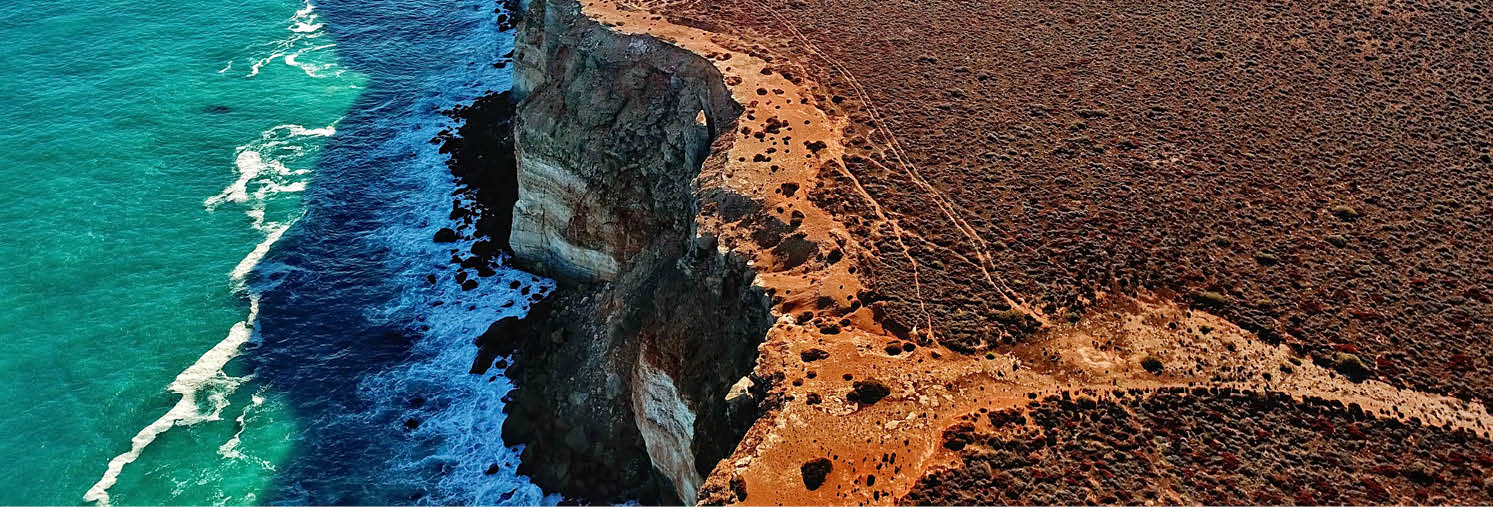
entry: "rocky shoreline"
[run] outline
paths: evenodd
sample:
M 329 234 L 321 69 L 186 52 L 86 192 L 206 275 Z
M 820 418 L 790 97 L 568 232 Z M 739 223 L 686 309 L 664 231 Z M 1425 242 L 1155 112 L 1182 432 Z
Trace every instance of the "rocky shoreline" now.
M 454 255 L 451 261 L 480 272 L 506 252 L 517 266 L 561 281 L 559 288 L 532 308 L 527 318 L 499 320 L 478 338 L 472 374 L 486 374 L 495 363 L 518 387 L 506 400 L 508 416 L 502 436 L 507 445 L 525 445 L 520 472 L 542 487 L 576 502 L 692 503 L 703 479 L 728 455 L 755 418 L 757 404 L 768 382 L 744 379 L 754 365 L 758 346 L 771 323 L 770 302 L 743 259 L 718 250 L 711 236 L 696 237 L 694 221 L 702 206 L 715 210 L 733 197 L 720 191 L 697 203 L 695 181 L 720 125 L 697 121 L 706 114 L 690 100 L 713 86 L 719 98 L 722 79 L 702 58 L 652 39 L 619 36 L 580 15 L 577 3 L 537 1 L 527 15 L 540 23 L 522 25 L 516 56 L 519 78 L 513 92 L 495 93 L 449 112 L 462 126 L 437 138 L 471 206 L 454 199 L 452 214 L 476 240 L 469 256 Z M 542 217 L 557 210 L 599 218 L 583 236 L 591 242 L 554 255 L 558 238 Z M 567 187 L 542 171 L 551 167 L 585 167 L 611 173 L 586 175 L 587 189 Z M 724 125 L 732 122 L 740 107 L 721 99 L 709 115 Z M 643 43 L 655 60 L 638 62 L 628 48 Z M 606 262 L 592 265 L 570 263 L 581 250 Z M 624 121 L 596 124 L 598 110 L 626 117 Z M 456 241 L 462 233 L 443 229 L 434 240 Z M 625 82 L 608 97 L 599 82 Z M 538 69 L 539 62 L 578 70 Z M 533 190 L 520 202 L 520 187 Z M 591 102 L 576 107 L 581 93 Z M 564 202 L 535 202 L 558 196 Z M 699 78 L 677 80 L 693 71 Z
M 518 189 L 483 197 L 512 209 L 507 243 L 517 264 L 563 283 L 523 321 L 498 322 L 480 339 L 476 373 L 500 355 L 515 358 L 507 372 L 520 388 L 511 396 L 505 442 L 526 445 L 521 470 L 544 488 L 583 502 L 808 504 L 989 501 L 991 467 L 1008 469 L 1026 462 L 989 460 L 964 445 L 1004 446 L 1005 420 L 979 423 L 987 413 L 1024 421 L 1051 412 L 1046 438 L 1086 418 L 1095 398 L 1114 419 L 1153 409 L 1117 399 L 1128 395 L 1211 410 L 1216 403 L 1174 399 L 1176 394 L 1254 393 L 1278 402 L 1279 424 L 1298 428 L 1317 408 L 1355 420 L 1400 422 L 1486 441 L 1490 418 L 1483 404 L 1376 380 L 1350 343 L 1331 356 L 1310 352 L 1226 310 L 1240 295 L 1137 280 L 1129 270 L 1084 274 L 1100 282 L 1073 284 L 1030 259 L 986 229 L 1011 209 L 966 216 L 968 206 L 1008 196 L 990 178 L 1010 171 L 961 176 L 956 182 L 991 193 L 972 198 L 956 185 L 923 176 L 949 168 L 902 146 L 882 115 L 928 101 L 877 105 L 843 61 L 828 56 L 790 20 L 753 3 L 665 4 L 647 10 L 607 1 L 532 0 L 518 35 L 511 135 L 490 145 L 512 147 L 510 171 L 485 183 Z M 1084 107 L 1075 130 L 1121 113 Z M 1107 502 L 1105 494 L 1077 487 L 1070 502 Z M 1207 498 L 1207 487 L 1166 497 L 1171 504 Z M 1262 413 L 1216 414 L 1220 428 Z M 1277 266 L 1281 258 L 1257 255 L 1250 266 Z M 1361 498 L 1321 489 L 1308 498 Z M 1235 456 L 1261 468 L 1275 465 L 1269 458 Z M 1072 185 L 1040 174 L 1020 181 Z M 1010 501 L 1031 503 L 1040 497 L 1005 494 Z M 1050 117 L 1045 106 L 1028 108 L 1034 118 Z M 1323 445 L 1346 446 L 1329 430 Z M 1049 230 L 1040 220 L 1022 238 Z M 933 65 L 938 58 L 923 53 L 916 64 Z M 1176 473 L 1213 470 L 1205 462 Z M 1075 395 L 1082 401 L 1077 412 L 1065 404 Z M 931 3 L 956 12 L 963 4 Z M 807 51 L 815 59 L 782 58 Z
M 462 124 L 457 129 L 444 131 L 431 142 L 441 144 L 440 152 L 449 156 L 447 165 L 459 185 L 459 196 L 468 197 L 468 202 L 453 198 L 451 218 L 473 228 L 468 239 L 478 238 L 470 252 L 472 256 L 457 261 L 465 268 L 482 269 L 496 259 L 499 253 L 512 252 L 507 241 L 512 220 L 512 207 L 518 196 L 513 149 L 512 123 L 514 104 L 510 91 L 485 95 L 470 105 L 458 105 L 445 113 Z M 433 240 L 437 242 L 455 242 L 459 233 L 451 229 L 441 229 Z

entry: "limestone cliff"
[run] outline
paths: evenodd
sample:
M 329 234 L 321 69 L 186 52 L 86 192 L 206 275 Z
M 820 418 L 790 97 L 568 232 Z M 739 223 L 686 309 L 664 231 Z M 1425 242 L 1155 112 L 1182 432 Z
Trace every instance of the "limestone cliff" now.
M 518 33 L 516 94 L 520 101 L 514 125 L 519 190 L 510 242 L 521 266 L 563 280 L 561 290 L 533 311 L 516 336 L 515 365 L 507 372 L 517 383 L 503 437 L 510 444 L 526 444 L 522 470 L 545 489 L 586 501 L 692 502 L 704 477 L 731 451 L 751 420 L 749 410 L 727 409 L 726 392 L 752 369 L 760 341 L 772 322 L 768 300 L 744 260 L 721 253 L 710 234 L 699 235 L 696 219 L 703 205 L 713 208 L 732 194 L 701 187 L 696 180 L 718 134 L 731 129 L 742 110 L 725 88 L 723 78 L 708 60 L 655 38 L 621 34 L 583 15 L 576 0 L 533 0 Z
M 652 254 L 673 254 L 692 233 L 697 208 L 691 183 L 721 125 L 733 122 L 742 108 L 731 100 L 719 73 L 708 61 L 652 37 L 620 35 L 581 15 L 578 3 L 534 1 L 519 36 L 515 90 L 521 104 L 516 129 L 519 189 L 511 241 L 518 258 L 543 271 L 582 281 L 614 281 L 629 263 Z

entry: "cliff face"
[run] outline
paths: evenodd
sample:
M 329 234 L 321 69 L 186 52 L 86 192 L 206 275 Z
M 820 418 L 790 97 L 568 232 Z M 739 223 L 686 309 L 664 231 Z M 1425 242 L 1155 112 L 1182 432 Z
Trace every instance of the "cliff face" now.
M 704 476 L 731 451 L 752 419 L 748 410 L 727 410 L 726 394 L 753 366 L 758 346 L 772 322 L 767 299 L 744 260 L 721 253 L 712 235 L 698 235 L 697 219 L 704 195 L 729 200 L 730 194 L 702 188 L 697 179 L 719 132 L 729 130 L 742 110 L 727 91 L 720 73 L 704 58 L 651 37 L 624 35 L 584 16 L 575 0 L 534 0 L 518 34 L 516 94 L 520 101 L 514 125 L 519 193 L 510 242 L 520 265 L 563 281 L 561 289 L 533 311 L 516 336 L 515 365 L 507 371 L 517 384 L 504 437 L 509 444 L 526 444 L 522 470 L 545 489 L 589 501 L 692 502 Z
M 534 1 L 520 34 L 515 91 L 521 103 L 516 129 L 519 187 L 511 243 L 519 258 L 539 270 L 579 281 L 614 281 L 630 262 L 655 254 L 674 255 L 692 233 L 697 208 L 691 185 L 721 125 L 733 122 L 742 108 L 731 100 L 719 73 L 708 61 L 654 38 L 618 34 L 581 15 L 578 3 Z
M 1086 313 L 1059 313 L 1041 301 L 1046 284 L 1007 284 L 1016 240 L 1004 233 L 986 237 L 979 227 L 1005 223 L 1024 235 L 1049 224 L 1006 215 L 1040 203 L 980 175 L 931 181 L 922 175 L 948 165 L 907 152 L 895 134 L 923 136 L 960 107 L 916 82 L 881 92 L 917 91 L 906 103 L 937 108 L 933 116 L 901 116 L 906 131 L 894 131 L 860 82 L 871 75 L 928 76 L 926 72 L 886 72 L 880 61 L 898 51 L 847 49 L 873 67 L 859 77 L 811 40 L 827 26 L 804 33 L 784 14 L 757 2 L 649 2 L 650 10 L 599 0 L 533 0 L 518 44 L 520 107 L 515 130 L 519 192 L 511 244 L 529 268 L 567 280 L 514 334 L 516 365 L 506 372 L 519 384 L 503 438 L 526 446 L 521 470 L 545 488 L 580 500 L 776 504 L 880 504 L 912 500 L 969 501 L 1000 477 L 975 442 L 1002 436 L 1012 421 L 1029 420 L 1049 429 L 1107 421 L 1108 408 L 1090 418 L 1076 413 L 1139 396 L 1172 404 L 1177 394 L 1244 396 L 1275 391 L 1423 426 L 1485 432 L 1493 423 L 1483 405 L 1348 379 L 1344 366 L 1365 366 L 1346 350 L 1335 364 L 1318 364 L 1209 312 L 1233 298 L 1219 293 L 1193 302 L 1170 290 L 1089 294 Z M 968 218 L 957 195 L 974 192 L 974 203 L 1015 195 L 1025 203 Z M 935 65 L 929 53 L 912 52 L 906 69 Z M 786 9 L 846 8 L 837 4 L 795 2 Z M 965 80 L 986 81 L 962 65 L 947 65 Z M 1057 419 L 1040 417 L 1045 403 L 1071 414 Z M 1086 109 L 1078 117 L 1098 124 L 1109 112 Z M 1213 497 L 1160 495 L 1169 504 Z M 1210 415 L 1214 427 L 1232 427 L 1237 419 Z M 923 4 L 970 10 L 966 1 Z M 1097 493 L 1073 502 L 1114 503 Z M 1032 503 L 1053 496 L 1006 496 Z M 945 17 L 922 20 L 958 28 Z M 965 152 L 975 145 L 938 143 Z M 1020 437 L 1028 446 L 1052 440 Z

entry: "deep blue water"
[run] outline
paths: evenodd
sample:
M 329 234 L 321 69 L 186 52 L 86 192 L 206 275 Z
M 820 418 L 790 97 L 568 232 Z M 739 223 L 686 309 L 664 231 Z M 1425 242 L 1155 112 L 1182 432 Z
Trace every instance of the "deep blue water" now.
M 495 319 L 525 313 L 531 300 L 551 290 L 553 282 L 500 266 L 473 290 L 461 290 L 451 258 L 471 245 L 434 243 L 437 229 L 456 226 L 448 215 L 460 193 L 432 138 L 455 123 L 440 112 L 509 86 L 511 68 L 494 68 L 512 49 L 512 33 L 500 29 L 501 8 L 490 0 L 242 0 L 204 3 L 185 0 L 102 0 L 66 3 L 19 0 L 0 3 L 0 230 L 0 419 L 0 504 L 238 505 L 243 504 L 536 504 L 556 501 L 516 473 L 518 452 L 501 441 L 503 397 L 513 388 L 504 376 L 467 374 L 476 350 L 472 342 Z
M 335 45 L 306 0 L 244 0 L 210 3 L 181 0 L 97 0 L 89 2 L 0 1 L 0 157 L 0 402 L 1 505 L 68 505 L 91 499 L 133 504 L 253 503 L 274 476 L 301 423 L 287 418 L 276 395 L 244 374 L 244 365 L 228 363 L 248 338 L 254 298 L 241 279 L 284 227 L 302 214 L 302 192 L 311 180 L 321 146 L 362 91 L 365 76 L 338 66 Z
M 532 293 L 545 293 L 552 283 L 510 268 L 480 280 L 479 289 L 463 292 L 453 279 L 458 267 L 450 263 L 451 247 L 430 241 L 437 229 L 453 224 L 448 217 L 454 185 L 430 139 L 452 123 L 438 112 L 509 86 L 510 70 L 492 66 L 512 50 L 512 36 L 497 30 L 493 2 L 325 0 L 316 6 L 338 46 L 339 64 L 369 77 L 366 87 L 324 147 L 305 197 L 305 213 L 258 266 L 249 285 L 260 297 L 257 337 L 242 356 L 257 382 L 280 394 L 302 430 L 262 500 L 298 504 L 464 503 L 535 503 L 544 501 L 538 489 L 514 474 L 518 455 L 500 440 L 502 397 L 511 387 L 504 378 L 465 375 L 475 349 L 470 343 L 492 320 L 525 312 Z M 499 473 L 485 473 L 495 463 Z

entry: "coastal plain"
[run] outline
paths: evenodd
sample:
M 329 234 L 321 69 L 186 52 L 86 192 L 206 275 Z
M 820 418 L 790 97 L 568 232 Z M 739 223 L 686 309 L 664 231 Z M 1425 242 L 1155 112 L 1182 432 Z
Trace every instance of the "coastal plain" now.
M 751 0 L 622 2 L 595 0 L 578 4 L 579 14 L 624 41 L 659 40 L 710 64 L 740 112 L 732 119 L 716 88 L 690 95 L 679 111 L 714 139 L 690 186 L 700 203 L 689 232 L 725 258 L 743 260 L 771 315 L 751 370 L 727 399 L 751 401 L 754 417 L 728 455 L 701 462 L 701 434 L 660 423 L 679 413 L 634 401 L 644 447 L 680 498 L 708 504 L 1486 503 L 1493 499 L 1493 458 L 1489 437 L 1493 375 L 1486 346 L 1493 330 L 1493 87 L 1489 70 L 1493 15 L 1474 2 L 883 1 Z M 586 275 L 612 285 L 596 293 L 605 307 L 626 291 L 631 255 L 653 248 L 583 221 L 581 198 L 568 197 L 567 221 L 534 241 L 620 261 Z M 575 56 L 545 40 L 546 58 L 530 69 Z M 708 363 L 659 366 L 675 380 Z M 707 415 L 707 404 L 685 394 L 679 405 Z M 525 138 L 520 134 L 518 179 L 523 202 Z M 650 372 L 632 380 L 634 392 L 652 392 Z M 553 0 L 549 8 L 562 12 L 575 2 Z

